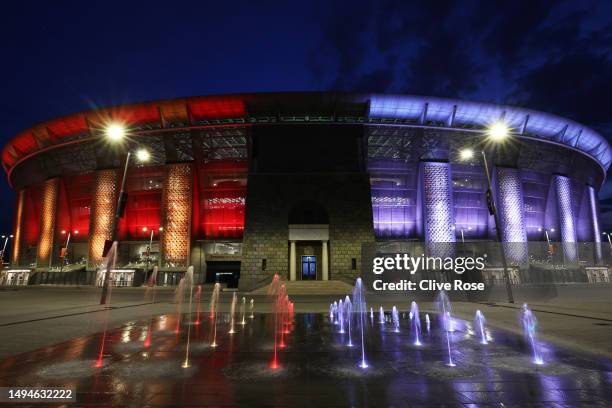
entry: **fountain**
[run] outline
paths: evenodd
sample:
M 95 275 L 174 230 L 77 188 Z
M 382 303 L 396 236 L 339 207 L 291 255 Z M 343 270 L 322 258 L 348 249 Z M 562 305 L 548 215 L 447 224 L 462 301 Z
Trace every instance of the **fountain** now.
M 365 301 L 363 285 L 361 278 L 357 278 L 353 292 L 353 303 L 355 307 L 355 311 L 358 315 L 356 320 L 361 334 L 361 359 L 359 365 L 360 368 L 364 369 L 368 367 L 365 354 L 365 347 L 364 332 L 365 328 L 364 321 L 364 316 L 367 312 L 367 306 Z
M 213 288 L 213 292 L 211 295 L 209 302 L 209 319 L 213 319 L 215 317 L 216 313 L 216 309 L 218 305 L 218 295 L 215 299 L 215 293 Z M 215 283 L 215 288 L 220 283 Z
M 188 316 L 189 322 L 187 323 L 191 323 L 192 308 L 193 290 L 193 285 L 194 281 L 193 276 L 193 270 L 194 270 L 193 266 L 189 266 L 186 273 L 185 277 L 182 279 L 186 279 L 190 289 L 189 296 L 189 312 Z M 191 324 L 188 324 L 187 339 L 185 358 L 182 367 L 186 368 L 190 367 L 189 359 L 190 337 L 191 328 Z
M 347 295 L 344 302 L 345 307 L 348 326 L 348 341 L 347 346 L 349 347 L 353 347 L 351 330 L 352 314 L 353 310 L 352 309 L 352 304 L 349 296 Z
M 275 316 L 273 333 L 274 337 L 274 352 L 273 359 L 270 364 L 270 368 L 275 369 L 279 368 L 278 360 L 277 355 L 277 345 L 279 309 L 280 278 L 278 274 L 274 274 L 272 281 L 268 289 L 268 295 L 272 297 L 272 299 L 274 306 L 274 316 Z
M 539 349 L 537 338 L 537 319 L 526 303 L 524 303 L 522 307 L 522 314 L 521 318 L 524 334 L 527 340 L 530 344 L 532 348 L 533 357 L 533 361 L 536 365 L 540 365 L 544 364 L 544 362 Z
M 145 292 L 145 299 L 148 295 L 150 291 L 151 294 L 152 302 L 152 308 L 155 303 L 156 293 L 158 267 L 154 266 L 151 276 L 147 283 L 147 288 Z M 144 343 L 144 347 L 146 348 L 150 347 L 152 340 L 152 331 L 153 315 L 153 311 L 152 311 L 149 319 L 149 323 L 147 329 L 147 334 Z
M 484 345 L 488 344 L 487 337 L 486 339 L 485 326 L 486 322 L 485 318 L 483 314 L 480 310 L 475 311 L 474 326 L 477 331 L 478 330 L 480 338 L 480 343 Z
M 147 282 L 147 286 L 145 290 L 145 300 L 149 298 L 150 295 L 152 299 L 151 303 L 155 303 L 156 288 L 157 284 L 156 285 L 157 279 L 158 267 L 154 265 L 152 273 Z
M 374 312 L 372 307 L 370 307 L 370 316 L 371 324 L 373 324 L 374 320 Z
M 276 273 L 268 289 L 268 295 L 272 297 L 274 308 L 274 354 L 273 359 L 270 363 L 269 367 L 273 369 L 279 368 L 277 348 L 284 348 L 285 344 L 284 340 L 286 334 L 290 333 L 290 329 L 292 324 L 294 309 L 293 304 L 286 293 L 286 288 L 284 284 L 280 284 L 280 277 Z
M 336 301 L 334 301 L 333 306 L 334 323 L 334 324 L 338 324 L 338 305 Z
M 249 317 L 250 319 L 254 319 L 254 299 L 252 299 L 251 298 L 249 307 L 250 311 L 250 315 Z
M 175 292 L 176 314 L 176 322 L 175 333 L 179 335 L 182 316 L 182 306 L 184 301 L 185 281 L 185 277 L 182 277 L 179 282 L 178 286 Z
M 441 326 L 446 334 L 446 340 L 448 352 L 448 360 L 447 365 L 450 367 L 454 367 L 455 365 L 452 359 L 452 354 L 450 337 L 451 325 L 452 318 L 450 313 L 451 309 L 450 301 L 445 291 L 441 290 L 436 300 L 436 307 L 439 313 Z
M 242 298 L 241 313 L 241 320 L 240 324 L 242 325 L 246 325 L 245 315 L 246 311 L 246 298 L 244 297 Z
M 452 333 L 453 332 L 455 331 L 455 324 L 454 320 L 451 315 L 451 313 L 448 309 L 446 312 L 446 318 L 448 325 L 448 331 Z M 449 308 L 450 306 L 450 301 L 449 303 Z
M 410 315 L 412 316 L 411 321 L 411 327 L 414 338 L 413 344 L 417 346 L 421 346 L 421 325 L 418 305 L 414 300 L 411 303 Z
M 339 331 L 340 335 L 345 333 L 344 328 L 344 308 L 342 299 L 340 299 L 338 303 L 338 321 L 340 328 L 339 327 Z
M 393 306 L 392 311 L 392 318 L 393 330 L 395 333 L 399 333 L 400 331 L 400 323 L 399 314 L 396 306 Z
M 199 326 L 201 321 L 200 317 L 201 313 L 200 308 L 201 295 L 202 291 L 201 285 L 198 285 L 195 297 L 196 307 L 196 319 L 194 324 Z
M 380 306 L 379 311 L 379 317 L 378 321 L 380 324 L 384 324 L 385 322 L 385 315 L 384 310 L 382 306 Z
M 228 333 L 230 334 L 234 334 L 235 332 L 235 316 L 237 300 L 237 295 L 235 291 L 233 294 L 230 312 L 230 329 Z
M 217 347 L 216 337 L 217 331 L 217 313 L 220 291 L 220 287 L 221 289 L 220 283 L 216 282 L 210 300 L 210 309 L 212 312 L 211 318 L 213 321 L 211 327 L 211 344 L 210 346 L 214 348 Z
M 333 323 L 334 323 L 335 314 L 334 307 L 333 303 L 330 303 L 329 314 L 329 318 L 332 324 Z
M 427 333 L 429 336 L 431 329 L 431 323 L 430 319 L 429 314 L 427 314 L 425 315 L 426 327 Z
M 289 332 L 286 328 L 286 322 L 288 315 L 288 297 L 286 294 L 286 286 L 282 283 L 280 290 L 278 303 L 278 307 L 280 316 L 280 320 L 278 330 L 280 334 L 280 339 L 279 348 L 285 348 L 284 335 Z

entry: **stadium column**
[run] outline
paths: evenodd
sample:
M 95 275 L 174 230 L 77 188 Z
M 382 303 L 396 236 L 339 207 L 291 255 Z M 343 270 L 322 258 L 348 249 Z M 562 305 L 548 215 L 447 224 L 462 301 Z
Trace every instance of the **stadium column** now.
M 15 216 L 14 238 L 12 251 L 11 262 L 12 265 L 19 265 L 21 252 L 24 223 L 23 214 L 24 213 L 26 190 L 22 189 L 17 192 L 17 198 Z
M 519 169 L 514 168 L 501 167 L 497 166 L 495 176 L 496 181 L 495 186 L 497 194 L 497 207 L 504 248 L 508 260 L 511 264 L 520 265 L 525 265 L 528 261 L 527 235 L 524 211 L 524 204 L 522 184 Z
M 40 227 L 37 251 L 37 256 L 36 267 L 48 267 L 51 265 L 54 240 L 58 197 L 59 191 L 59 178 L 48 179 L 43 185 L 41 201 Z
M 289 263 L 290 261 L 289 270 L 289 277 L 291 281 L 295 281 L 296 279 L 296 243 L 293 239 L 291 242 L 290 240 L 290 256 Z
M 602 257 L 601 236 L 602 234 L 600 224 L 598 202 L 597 192 L 593 186 L 587 185 L 586 188 L 587 188 L 589 211 L 590 220 L 592 228 L 594 248 L 594 252 L 596 264 L 600 265 L 603 259 Z
M 118 171 L 114 169 L 99 170 L 95 175 L 92 195 L 92 199 L 90 215 L 90 233 L 88 253 L 88 268 L 97 268 L 103 261 L 103 251 L 106 240 L 111 238 L 118 192 Z
M 454 250 L 455 234 L 453 228 L 455 223 L 452 186 L 451 167 L 448 162 L 424 161 L 421 164 L 421 173 L 420 182 L 423 184 L 421 188 L 423 200 L 422 204 L 423 208 L 423 221 L 425 240 L 431 256 L 453 256 Z
M 329 280 L 328 257 L 328 241 L 323 239 L 322 244 L 322 280 L 326 281 Z
M 557 201 L 560 232 L 561 240 L 563 244 L 565 262 L 570 263 L 575 263 L 577 254 L 576 248 L 577 234 L 576 230 L 572 188 L 571 180 L 568 177 L 560 175 L 554 175 L 553 177 Z
M 189 163 L 167 164 L 165 174 L 164 187 L 162 195 L 162 225 L 164 229 L 161 235 L 162 253 L 162 267 L 187 267 L 189 264 L 191 236 L 192 195 L 193 179 L 193 166 Z

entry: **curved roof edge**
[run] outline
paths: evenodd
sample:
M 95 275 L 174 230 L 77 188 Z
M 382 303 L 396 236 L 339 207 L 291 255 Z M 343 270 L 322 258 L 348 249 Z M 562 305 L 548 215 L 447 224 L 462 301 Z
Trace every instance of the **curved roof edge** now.
M 600 134 L 594 130 L 575 121 L 551 114 L 528 109 L 488 103 L 472 102 L 453 99 L 420 96 L 386 95 L 375 94 L 370 97 L 369 118 L 400 119 L 418 121 L 423 124 L 430 122 L 444 123 L 448 127 L 486 127 L 495 122 L 502 121 L 516 134 L 549 141 L 568 146 L 583 152 L 592 157 L 607 171 L 612 163 L 612 149 L 608 141 Z
M 547 113 L 522 108 L 445 98 L 421 96 L 381 94 L 347 94 L 328 92 L 288 92 L 281 93 L 233 94 L 184 98 L 115 106 L 68 115 L 41 123 L 21 132 L 7 143 L 1 154 L 2 166 L 7 173 L 21 161 L 43 150 L 80 139 L 94 137 L 108 122 L 119 121 L 136 130 L 141 131 L 208 124 L 243 123 L 258 123 L 257 117 L 265 115 L 303 115 L 310 112 L 314 115 L 336 115 L 342 111 L 346 117 L 361 117 L 367 123 L 413 123 L 434 127 L 484 129 L 493 122 L 502 120 L 511 128 L 513 133 L 564 145 L 584 153 L 594 159 L 606 173 L 612 162 L 612 148 L 606 139 L 596 131 L 575 121 Z M 308 114 L 300 120 L 309 121 Z

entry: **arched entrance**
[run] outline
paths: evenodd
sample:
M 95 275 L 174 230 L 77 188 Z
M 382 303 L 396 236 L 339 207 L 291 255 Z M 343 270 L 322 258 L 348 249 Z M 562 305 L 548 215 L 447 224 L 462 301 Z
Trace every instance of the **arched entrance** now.
M 327 211 L 324 206 L 314 201 L 309 200 L 300 202 L 292 207 L 289 213 L 288 222 L 289 250 L 289 280 L 329 280 L 329 219 Z

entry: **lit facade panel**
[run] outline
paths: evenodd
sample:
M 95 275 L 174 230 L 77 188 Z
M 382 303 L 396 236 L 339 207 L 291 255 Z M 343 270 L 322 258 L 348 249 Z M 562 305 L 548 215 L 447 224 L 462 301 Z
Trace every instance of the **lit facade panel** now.
M 52 255 L 56 220 L 59 189 L 59 178 L 47 180 L 42 187 L 41 217 L 39 238 L 37 250 L 37 266 L 41 267 L 45 267 L 50 265 Z
M 190 163 L 167 165 L 162 200 L 162 215 L 164 229 L 161 235 L 162 249 L 162 266 L 177 267 L 183 267 L 188 266 L 190 250 L 191 232 L 192 193 L 193 181 L 193 169 Z
M 26 189 L 26 193 L 24 213 L 24 231 L 23 242 L 26 247 L 34 247 L 37 245 L 40 232 L 40 226 L 42 202 L 42 188 L 43 184 L 36 184 L 38 185 L 31 186 Z
M 11 263 L 14 265 L 20 265 L 20 257 L 22 249 L 24 214 L 25 201 L 26 197 L 26 193 L 24 189 L 17 191 L 16 212 L 15 217 L 14 238 L 11 259 Z
M 520 173 L 520 169 L 499 167 L 496 170 L 497 208 L 502 235 L 503 242 L 510 244 L 505 246 L 506 250 L 506 256 L 510 262 L 521 264 L 527 260 L 527 235 L 524 211 L 523 193 Z
M 149 240 L 150 236 L 151 230 L 157 231 L 161 225 L 161 205 L 163 186 L 165 175 L 164 167 L 156 166 L 148 167 L 136 167 L 129 170 L 125 188 L 128 194 L 128 198 L 124 216 L 121 220 L 119 227 L 119 238 L 122 240 Z
M 60 187 L 60 203 L 57 222 L 56 235 L 61 234 L 61 231 L 78 231 L 78 234 L 73 234 L 70 239 L 74 242 L 87 241 L 89 234 L 92 200 L 92 188 L 95 178 L 93 174 L 85 174 L 65 177 L 61 180 Z
M 247 173 L 247 161 L 226 161 L 203 165 L 198 168 L 198 221 L 196 236 L 206 239 L 241 239 L 244 231 L 244 221 L 246 205 Z
M 461 165 L 454 165 L 452 169 L 452 179 L 453 197 L 455 212 L 455 224 L 457 237 L 462 230 L 465 240 L 487 238 L 489 220 L 489 216 L 485 194 L 487 183 L 483 168 L 479 166 Z
M 575 211 L 574 207 L 572 185 L 571 181 L 568 177 L 556 174 L 553 178 L 556 190 L 556 194 L 558 209 L 560 236 L 564 245 L 566 257 L 571 261 L 576 260 L 576 249 L 575 244 L 577 240 L 577 235 L 575 221 Z
M 103 260 L 102 254 L 104 249 L 104 245 L 106 240 L 111 238 L 112 234 L 113 221 L 118 197 L 118 174 L 117 170 L 100 170 L 95 174 L 92 198 L 88 263 L 90 266 L 95 267 L 101 264 Z
M 377 238 L 384 239 L 408 239 L 417 237 L 416 218 L 417 199 L 416 168 L 414 164 L 407 165 L 400 162 L 386 161 L 371 162 L 369 167 L 374 230 Z
M 422 174 L 422 187 L 423 201 L 424 237 L 426 242 L 435 243 L 451 243 L 455 242 L 455 232 L 453 229 L 455 222 L 452 187 L 451 171 L 451 167 L 449 163 L 436 162 L 424 162 L 421 164 Z
M 599 211 L 597 192 L 593 186 L 588 185 L 586 188 L 587 189 L 588 205 L 590 220 L 593 234 L 592 239 L 595 244 L 595 255 L 597 262 L 602 262 L 602 254 L 601 239 L 602 233 L 600 224 Z
M 550 181 L 550 175 L 537 172 L 522 171 L 521 175 L 523 195 L 523 205 L 525 221 L 525 227 L 528 240 L 538 241 L 544 239 L 543 229 L 547 228 L 545 220 L 545 213 L 547 204 Z M 555 232 L 550 231 L 548 235 L 552 236 Z

